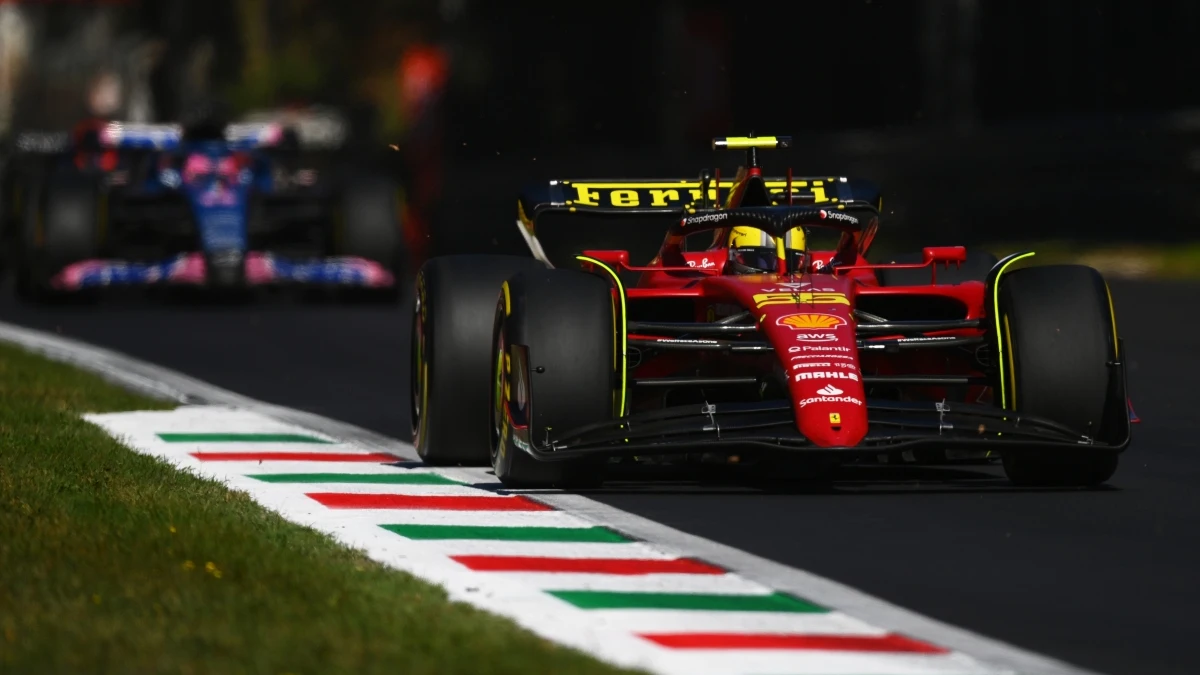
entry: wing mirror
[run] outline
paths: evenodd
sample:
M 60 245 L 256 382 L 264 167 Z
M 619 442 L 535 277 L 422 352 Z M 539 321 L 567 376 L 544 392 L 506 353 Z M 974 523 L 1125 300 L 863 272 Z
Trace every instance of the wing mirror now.
M 628 251 L 622 250 L 584 250 L 581 255 L 596 259 L 614 268 L 614 271 L 622 267 L 629 267 L 629 261 L 630 259 Z
M 961 246 L 953 246 L 949 247 L 927 247 L 923 249 L 923 260 L 926 265 L 930 264 L 945 263 L 948 265 L 951 263 L 962 263 L 966 261 L 967 257 L 966 247 Z

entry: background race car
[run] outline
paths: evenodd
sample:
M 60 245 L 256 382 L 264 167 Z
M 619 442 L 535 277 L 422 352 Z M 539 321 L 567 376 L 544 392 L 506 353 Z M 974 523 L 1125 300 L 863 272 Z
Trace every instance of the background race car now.
M 20 298 L 40 302 L 108 286 L 174 284 L 229 290 L 274 285 L 332 286 L 367 291 L 392 299 L 410 262 L 404 234 L 404 197 L 398 181 L 368 157 L 303 147 L 295 129 L 275 123 L 204 125 L 145 125 L 104 122 L 83 124 L 72 134 L 24 134 L 17 137 L 16 152 L 5 173 L 5 246 Z

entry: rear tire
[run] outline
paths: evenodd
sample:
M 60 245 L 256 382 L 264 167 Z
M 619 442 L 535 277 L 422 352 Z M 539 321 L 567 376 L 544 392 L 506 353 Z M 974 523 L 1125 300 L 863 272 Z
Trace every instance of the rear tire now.
M 989 272 L 998 261 L 996 256 L 987 252 L 969 252 L 966 259 L 960 267 L 939 265 L 936 271 L 937 285 L 951 285 L 971 281 L 985 282 Z M 875 272 L 879 286 L 910 286 L 931 285 L 932 273 L 930 269 L 880 269 Z M 888 256 L 885 262 L 910 264 L 924 262 L 923 254 L 918 252 Z
M 61 174 L 48 179 L 47 184 L 41 187 L 30 183 L 23 209 L 22 233 L 20 244 L 20 258 L 16 266 L 16 294 L 21 301 L 37 304 L 58 304 L 70 302 L 86 302 L 96 299 L 93 291 L 65 291 L 51 286 L 53 277 L 70 264 L 97 257 L 99 252 L 100 202 L 98 185 L 86 176 L 75 174 Z
M 605 458 L 589 458 L 566 461 L 538 461 L 520 447 L 516 427 L 526 427 L 524 442 L 542 446 L 549 435 L 588 424 L 613 419 L 616 363 L 614 312 L 611 286 L 598 276 L 568 269 L 546 269 L 523 272 L 508 280 L 508 297 L 501 295 L 495 308 L 495 344 L 492 355 L 492 461 L 496 476 L 508 487 L 538 488 L 551 487 L 575 488 L 596 486 L 602 482 Z M 512 424 L 506 424 L 505 407 L 511 412 Z
M 999 287 L 1000 328 L 1005 354 L 999 366 L 1008 374 L 1003 385 L 1007 408 L 1052 420 L 1093 439 L 1102 438 L 1111 421 L 1104 418 L 1115 408 L 1109 403 L 1114 368 L 1107 364 L 1117 361 L 1114 320 L 1107 286 L 1100 273 L 1090 267 L 1074 265 L 1054 265 L 1017 270 L 1003 276 Z M 1118 451 L 1084 446 L 1073 452 L 1004 452 L 1003 461 L 1007 476 L 1018 485 L 1094 486 L 1109 480 L 1118 466 Z
M 416 278 L 416 299 L 412 321 L 410 383 L 413 442 L 418 454 L 426 463 L 436 465 L 487 465 L 489 458 L 489 403 L 494 309 L 503 281 L 524 270 L 545 269 L 545 265 L 531 258 L 493 255 L 460 255 L 434 258 L 423 266 Z

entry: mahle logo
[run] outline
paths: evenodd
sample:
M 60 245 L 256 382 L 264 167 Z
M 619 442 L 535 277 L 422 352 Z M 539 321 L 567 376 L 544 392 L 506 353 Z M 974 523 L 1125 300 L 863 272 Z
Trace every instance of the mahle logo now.
M 803 313 L 784 316 L 777 319 L 777 325 L 784 326 L 799 330 L 830 328 L 838 327 L 846 325 L 846 321 L 840 317 L 834 315 L 819 313 Z

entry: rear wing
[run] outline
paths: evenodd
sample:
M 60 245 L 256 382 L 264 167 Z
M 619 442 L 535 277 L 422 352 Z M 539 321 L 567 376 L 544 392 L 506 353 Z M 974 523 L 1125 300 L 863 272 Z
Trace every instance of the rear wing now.
M 552 265 L 567 260 L 563 257 L 576 248 L 640 248 L 644 251 L 656 250 L 669 226 L 667 219 L 680 219 L 690 211 L 714 207 L 725 202 L 734 186 L 733 182 L 718 182 L 695 179 L 607 179 L 553 180 L 525 188 L 518 200 L 518 227 L 534 256 Z M 840 177 L 821 176 L 817 177 L 794 177 L 790 180 L 792 201 L 795 205 L 864 202 L 877 209 L 882 209 L 881 191 L 870 181 Z M 788 205 L 788 177 L 769 177 L 762 180 L 772 205 Z M 545 228 L 546 215 L 560 215 L 566 218 L 551 218 L 557 223 L 573 220 L 571 216 L 591 216 L 616 222 L 585 228 L 557 224 Z M 650 227 L 651 222 L 663 224 L 662 228 Z
M 117 122 L 99 125 L 95 130 L 96 141 L 100 148 L 110 149 L 167 151 L 180 148 L 184 140 L 184 128 L 177 124 L 152 124 Z M 284 127 L 279 123 L 232 123 L 225 128 L 224 139 L 232 149 L 252 149 L 276 147 L 284 138 Z M 15 152 L 30 154 L 56 154 L 74 150 L 75 140 L 71 131 L 28 131 L 15 134 L 13 145 Z
M 540 214 L 550 211 L 562 211 L 584 215 L 620 216 L 647 215 L 681 216 L 689 209 L 710 208 L 725 201 L 733 187 L 732 182 L 718 184 L 710 180 L 706 195 L 702 179 L 610 179 L 606 180 L 552 180 L 547 183 L 528 187 L 519 198 L 519 211 L 530 230 Z M 867 181 L 842 177 L 803 177 L 791 179 L 792 196 L 797 202 L 808 203 L 863 201 L 876 205 L 880 200 L 879 189 Z M 784 177 L 771 177 L 762 179 L 774 205 L 786 205 L 789 180 Z
M 105 126 L 100 135 L 102 145 L 113 148 L 128 149 L 173 150 L 179 148 L 184 140 L 184 128 L 177 124 L 132 124 L 116 122 Z M 284 129 L 282 125 L 267 122 L 265 123 L 238 123 L 225 126 L 224 139 L 232 149 L 250 149 L 274 147 L 284 138 Z

